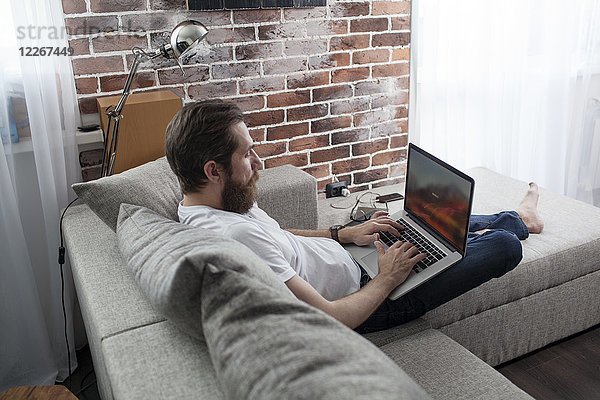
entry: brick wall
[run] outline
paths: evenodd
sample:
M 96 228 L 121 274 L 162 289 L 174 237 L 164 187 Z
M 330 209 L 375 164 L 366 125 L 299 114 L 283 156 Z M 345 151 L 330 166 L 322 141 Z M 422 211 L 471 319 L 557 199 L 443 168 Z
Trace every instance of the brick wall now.
M 326 7 L 204 11 L 186 11 L 185 0 L 63 0 L 66 25 L 75 54 L 72 58 L 81 114 L 96 113 L 95 97 L 120 94 L 133 58 L 130 51 L 132 46 L 155 49 L 165 42 L 171 29 L 179 22 L 188 19 L 198 20 L 209 28 L 206 54 L 193 60 L 194 64 L 185 67 L 185 77 L 173 61 L 157 60 L 140 65 L 133 88 L 137 90 L 171 89 L 188 101 L 213 97 L 235 100 L 246 114 L 251 134 L 257 144 L 256 149 L 266 168 L 289 163 L 302 168 L 318 179 L 320 191 L 335 177 L 349 182 L 353 191 L 404 181 L 407 135 L 410 23 L 410 1 L 357 1 L 328 0 Z

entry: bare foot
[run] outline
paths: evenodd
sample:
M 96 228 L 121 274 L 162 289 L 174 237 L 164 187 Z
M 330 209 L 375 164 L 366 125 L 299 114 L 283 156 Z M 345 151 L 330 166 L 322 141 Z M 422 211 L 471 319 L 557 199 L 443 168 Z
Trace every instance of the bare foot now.
M 529 182 L 529 190 L 521 202 L 517 210 L 516 210 L 528 228 L 529 232 L 534 234 L 541 233 L 544 227 L 544 223 L 537 210 L 537 206 L 539 197 L 538 185 L 533 182 Z

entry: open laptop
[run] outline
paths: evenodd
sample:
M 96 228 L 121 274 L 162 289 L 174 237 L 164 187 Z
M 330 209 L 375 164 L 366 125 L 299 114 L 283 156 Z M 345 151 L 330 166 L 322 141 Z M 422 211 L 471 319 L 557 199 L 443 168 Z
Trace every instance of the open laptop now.
M 402 232 L 402 237 L 398 238 L 386 232 L 380 233 L 380 238 L 386 249 L 397 240 L 408 241 L 417 247 L 421 253 L 428 253 L 428 258 L 416 264 L 406 281 L 391 292 L 389 298 L 394 300 L 430 279 L 460 261 L 465 255 L 468 231 L 473 200 L 474 180 L 470 177 L 411 143 L 408 150 L 404 210 L 390 216 L 406 228 Z M 374 245 L 367 246 L 343 245 L 346 249 L 367 273 L 373 278 L 378 272 L 378 255 Z

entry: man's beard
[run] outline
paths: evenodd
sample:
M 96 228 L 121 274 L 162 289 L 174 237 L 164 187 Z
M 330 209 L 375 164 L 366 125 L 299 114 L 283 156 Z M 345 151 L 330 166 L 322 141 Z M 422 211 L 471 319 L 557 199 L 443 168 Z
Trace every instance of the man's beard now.
M 257 197 L 257 188 L 256 183 L 259 177 L 257 169 L 255 170 L 250 180 L 244 184 L 236 182 L 229 173 L 225 183 L 221 198 L 222 204 L 224 210 L 243 214 L 247 213 L 253 205 Z

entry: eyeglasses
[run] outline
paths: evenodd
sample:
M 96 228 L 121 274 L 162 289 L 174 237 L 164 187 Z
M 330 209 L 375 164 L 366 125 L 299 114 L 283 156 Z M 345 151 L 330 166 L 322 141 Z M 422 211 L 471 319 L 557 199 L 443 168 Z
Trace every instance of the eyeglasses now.
M 365 201 L 371 208 L 376 208 L 375 202 L 376 196 L 380 195 L 374 192 L 368 191 L 358 196 L 356 201 L 350 213 L 350 220 L 357 222 L 363 222 L 368 221 L 371 217 L 376 211 L 375 210 L 368 212 L 366 212 L 358 207 L 362 200 L 366 195 L 370 195 L 369 199 Z M 386 211 L 389 212 L 389 208 L 387 203 L 385 203 Z

